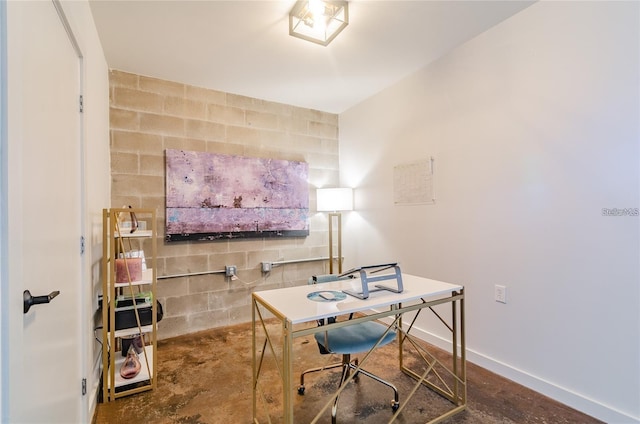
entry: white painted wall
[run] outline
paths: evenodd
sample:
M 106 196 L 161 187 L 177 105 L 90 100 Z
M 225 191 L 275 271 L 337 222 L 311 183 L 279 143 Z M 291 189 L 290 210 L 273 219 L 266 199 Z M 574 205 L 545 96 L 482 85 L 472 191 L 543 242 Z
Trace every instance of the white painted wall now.
M 636 216 L 602 217 L 602 208 L 640 208 L 639 98 L 640 4 L 636 2 L 540 2 L 468 42 L 426 68 L 340 115 L 340 168 L 342 185 L 356 187 L 356 211 L 345 215 L 345 246 L 346 268 L 362 264 L 399 260 L 405 272 L 466 285 L 467 337 L 470 360 L 608 422 L 640 422 L 640 218 Z M 393 206 L 393 166 L 431 156 L 435 158 L 436 205 Z M 421 317 L 420 326 L 433 342 L 445 334 L 433 320 Z M 494 302 L 494 284 L 507 286 L 507 305 Z

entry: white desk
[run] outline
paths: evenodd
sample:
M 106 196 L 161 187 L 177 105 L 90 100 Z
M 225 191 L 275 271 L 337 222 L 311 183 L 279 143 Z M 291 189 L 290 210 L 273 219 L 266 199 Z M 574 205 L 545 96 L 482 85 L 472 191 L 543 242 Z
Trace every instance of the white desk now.
M 260 385 L 260 374 L 265 355 L 272 355 L 282 365 L 279 370 L 282 381 L 282 396 L 284 423 L 294 424 L 293 395 L 292 381 L 293 375 L 293 339 L 337 327 L 388 317 L 395 318 L 394 324 L 398 329 L 399 365 L 401 370 L 417 380 L 416 388 L 409 394 L 401 393 L 401 406 L 392 417 L 391 422 L 399 415 L 417 388 L 423 384 L 448 399 L 453 405 L 452 410 L 428 422 L 433 423 L 441 421 L 465 409 L 466 405 L 466 363 L 464 325 L 464 286 L 447 283 L 406 274 L 402 274 L 404 289 L 402 293 L 383 291 L 373 292 L 368 299 L 363 300 L 348 296 L 342 301 L 317 302 L 306 298 L 309 293 L 321 290 L 357 290 L 362 287 L 360 280 L 356 279 L 256 292 L 252 296 L 253 340 L 253 422 L 258 424 L 258 396 L 263 389 Z M 429 366 L 425 374 L 419 375 L 406 367 L 403 361 L 404 344 L 417 345 L 416 339 L 410 334 L 414 322 L 405 327 L 402 323 L 402 314 L 427 308 L 436 313 L 432 306 L 444 303 L 452 303 L 450 323 L 438 315 L 441 321 L 451 331 L 452 367 L 447 367 L 429 354 L 425 360 Z M 425 380 L 436 363 L 450 373 L 454 383 L 438 385 Z M 362 313 L 367 315 L 321 327 L 302 325 L 320 319 L 352 313 Z M 280 343 L 274 344 L 275 335 L 271 335 L 264 319 L 276 317 L 281 323 Z M 315 422 L 337 395 L 338 391 L 317 415 Z M 257 329 L 265 335 L 263 343 L 258 344 Z M 368 359 L 369 353 L 360 361 L 361 365 Z M 379 313 L 372 310 L 384 310 Z

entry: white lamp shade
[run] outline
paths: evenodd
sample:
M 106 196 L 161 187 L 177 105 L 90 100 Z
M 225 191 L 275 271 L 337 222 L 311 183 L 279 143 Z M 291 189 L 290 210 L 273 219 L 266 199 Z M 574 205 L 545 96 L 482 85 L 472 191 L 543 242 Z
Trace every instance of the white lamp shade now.
M 317 189 L 317 211 L 348 211 L 353 210 L 353 189 L 349 188 L 323 188 L 321 189 Z

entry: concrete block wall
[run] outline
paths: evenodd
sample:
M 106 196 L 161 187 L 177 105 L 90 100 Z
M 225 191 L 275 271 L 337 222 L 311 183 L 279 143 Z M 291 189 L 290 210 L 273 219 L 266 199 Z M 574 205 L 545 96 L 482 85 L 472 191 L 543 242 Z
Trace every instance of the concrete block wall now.
M 319 186 L 338 186 L 338 115 L 231 94 L 119 71 L 111 70 L 110 78 L 111 207 L 129 206 L 156 209 L 158 222 L 158 276 L 221 270 L 227 265 L 237 265 L 239 278 L 233 281 L 221 274 L 164 279 L 158 280 L 158 298 L 164 307 L 164 318 L 159 324 L 159 338 L 165 338 L 251 320 L 250 295 L 251 291 L 305 284 L 310 275 L 328 272 L 328 263 L 320 261 L 278 266 L 266 275 L 261 272 L 261 261 L 284 261 L 328 256 L 327 216 L 315 213 L 315 188 Z M 165 242 L 165 149 L 178 149 L 290 160 L 305 161 L 309 164 L 310 236 L 303 238 L 232 240 L 200 242 Z

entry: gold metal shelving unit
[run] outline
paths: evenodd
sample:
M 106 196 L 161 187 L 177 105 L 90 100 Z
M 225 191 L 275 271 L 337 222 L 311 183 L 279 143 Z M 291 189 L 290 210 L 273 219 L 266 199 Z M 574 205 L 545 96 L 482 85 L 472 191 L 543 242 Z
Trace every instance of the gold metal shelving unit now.
M 103 210 L 103 248 L 102 271 L 103 292 L 102 309 L 103 328 L 102 371 L 103 402 L 109 402 L 121 397 L 149 390 L 155 389 L 157 384 L 157 319 L 158 307 L 156 298 L 157 280 L 157 226 L 155 209 L 112 208 Z M 125 359 L 120 350 L 124 338 L 143 334 L 144 350 L 139 355 L 141 371 L 134 378 L 124 379 L 120 374 L 120 368 Z M 132 309 L 135 322 L 130 326 L 116 330 L 116 299 L 120 296 L 128 296 L 132 298 L 142 291 L 151 292 L 151 304 L 138 305 L 134 299 Z M 126 261 L 141 251 L 144 252 L 144 266 L 140 279 L 132 278 Z M 125 282 L 116 282 L 116 258 L 123 259 L 127 277 Z M 141 319 L 142 308 L 150 308 L 151 312 L 150 322 Z

